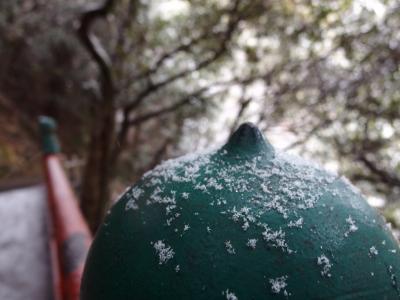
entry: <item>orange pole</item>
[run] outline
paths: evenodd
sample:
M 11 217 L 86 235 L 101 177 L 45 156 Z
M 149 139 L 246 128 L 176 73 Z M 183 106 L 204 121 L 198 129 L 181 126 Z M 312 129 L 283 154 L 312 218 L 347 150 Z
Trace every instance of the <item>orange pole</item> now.
M 86 256 L 92 240 L 91 234 L 78 206 L 78 202 L 65 173 L 63 169 L 58 155 L 59 147 L 55 135 L 55 122 L 48 118 L 42 117 L 40 121 L 42 131 L 44 155 L 44 169 L 45 173 L 49 207 L 53 229 L 53 234 L 51 239 L 52 251 L 52 256 L 56 258 L 53 264 L 53 276 L 55 299 L 59 300 L 79 300 L 80 285 Z

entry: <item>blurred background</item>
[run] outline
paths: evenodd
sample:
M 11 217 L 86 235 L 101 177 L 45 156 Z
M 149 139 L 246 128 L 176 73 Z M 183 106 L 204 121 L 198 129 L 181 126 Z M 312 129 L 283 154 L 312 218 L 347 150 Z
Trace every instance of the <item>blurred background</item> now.
M 400 2 L 396 0 L 232 0 L 173 0 L 167 1 L 117 0 L 97 1 L 75 0 L 1 0 L 0 6 L 0 183 L 3 188 L 23 182 L 40 181 L 42 177 L 37 116 L 44 114 L 54 117 L 58 122 L 65 167 L 78 194 L 82 211 L 92 231 L 96 230 L 105 212 L 114 199 L 145 172 L 166 159 L 220 145 L 241 122 L 250 121 L 258 125 L 275 148 L 292 152 L 313 160 L 330 170 L 347 176 L 367 197 L 371 205 L 378 207 L 395 227 L 400 225 L 399 195 L 400 190 Z

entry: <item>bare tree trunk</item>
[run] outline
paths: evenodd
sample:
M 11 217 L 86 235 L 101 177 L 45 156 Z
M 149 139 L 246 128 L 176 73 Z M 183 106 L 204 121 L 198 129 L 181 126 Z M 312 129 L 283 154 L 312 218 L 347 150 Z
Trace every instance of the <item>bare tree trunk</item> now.
M 98 103 L 94 105 L 94 115 L 91 130 L 87 161 L 85 166 L 81 197 L 81 208 L 92 232 L 96 231 L 101 222 L 110 199 L 110 181 L 111 183 L 113 165 L 116 160 L 111 158 L 111 150 L 115 137 L 115 112 L 114 99 L 115 95 L 110 58 L 95 35 L 91 31 L 91 27 L 94 21 L 99 18 L 104 18 L 111 10 L 115 0 L 106 0 L 103 4 L 95 8 L 91 8 L 82 14 L 78 31 L 79 38 L 83 45 L 96 63 L 100 72 L 101 95 Z
M 114 118 L 115 112 L 112 106 L 104 104 L 97 107 L 96 115 L 92 124 L 89 150 L 84 172 L 81 197 L 81 208 L 92 232 L 96 231 L 101 222 L 110 200 L 110 186 L 113 169 L 112 165 L 115 160 L 110 158 L 111 150 L 111 146 L 114 140 L 114 126 L 115 122 Z

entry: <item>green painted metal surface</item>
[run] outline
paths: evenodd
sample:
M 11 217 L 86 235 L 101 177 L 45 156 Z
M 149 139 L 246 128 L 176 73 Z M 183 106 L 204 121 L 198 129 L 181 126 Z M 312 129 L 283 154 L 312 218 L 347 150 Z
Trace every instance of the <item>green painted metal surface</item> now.
M 398 299 L 400 294 L 398 282 L 400 273 L 399 247 L 382 218 L 346 180 L 297 158 L 276 152 L 252 124 L 243 124 L 233 135 L 227 145 L 217 151 L 201 155 L 191 155 L 168 161 L 149 172 L 123 195 L 110 211 L 96 237 L 88 256 L 83 279 L 81 296 L 82 300 L 117 299 L 308 299 Z
M 58 139 L 56 135 L 57 124 L 56 123 L 52 118 L 45 116 L 40 116 L 39 119 L 39 127 L 41 135 L 42 141 L 42 151 L 46 154 L 50 154 L 59 153 L 60 151 L 60 145 Z

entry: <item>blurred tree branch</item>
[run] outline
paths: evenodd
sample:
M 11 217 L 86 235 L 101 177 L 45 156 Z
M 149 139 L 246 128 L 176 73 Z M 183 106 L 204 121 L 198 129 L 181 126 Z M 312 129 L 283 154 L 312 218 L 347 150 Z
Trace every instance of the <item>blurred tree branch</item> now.
M 115 116 L 115 107 L 114 102 L 115 96 L 114 85 L 112 75 L 112 68 L 110 58 L 107 52 L 100 42 L 96 35 L 91 32 L 91 28 L 94 22 L 98 19 L 105 18 L 113 8 L 114 0 L 107 0 L 101 5 L 93 5 L 83 12 L 80 18 L 80 24 L 77 32 L 82 43 L 97 65 L 100 71 L 101 99 L 101 103 L 94 106 L 94 114 L 91 129 L 89 145 L 89 150 L 84 172 L 81 196 L 81 206 L 83 213 L 89 224 L 90 229 L 95 232 L 106 210 L 110 196 L 110 180 L 113 170 L 111 163 L 111 146 L 114 140 Z
M 98 65 L 104 79 L 107 83 L 105 84 L 112 84 L 111 71 L 111 61 L 109 56 L 107 52 L 101 44 L 98 37 L 91 32 L 91 26 L 97 19 L 106 17 L 113 7 L 115 0 L 107 0 L 101 5 L 92 5 L 84 12 L 82 14 L 80 18 L 80 24 L 78 30 L 78 34 L 83 44 L 94 60 Z
M 379 164 L 369 159 L 365 153 L 360 153 L 359 157 L 358 155 L 358 160 L 364 164 L 368 169 L 370 172 L 379 177 L 381 181 L 385 182 L 390 185 L 399 186 L 400 186 L 400 177 L 395 173 L 390 171 L 386 168 L 380 167 Z

